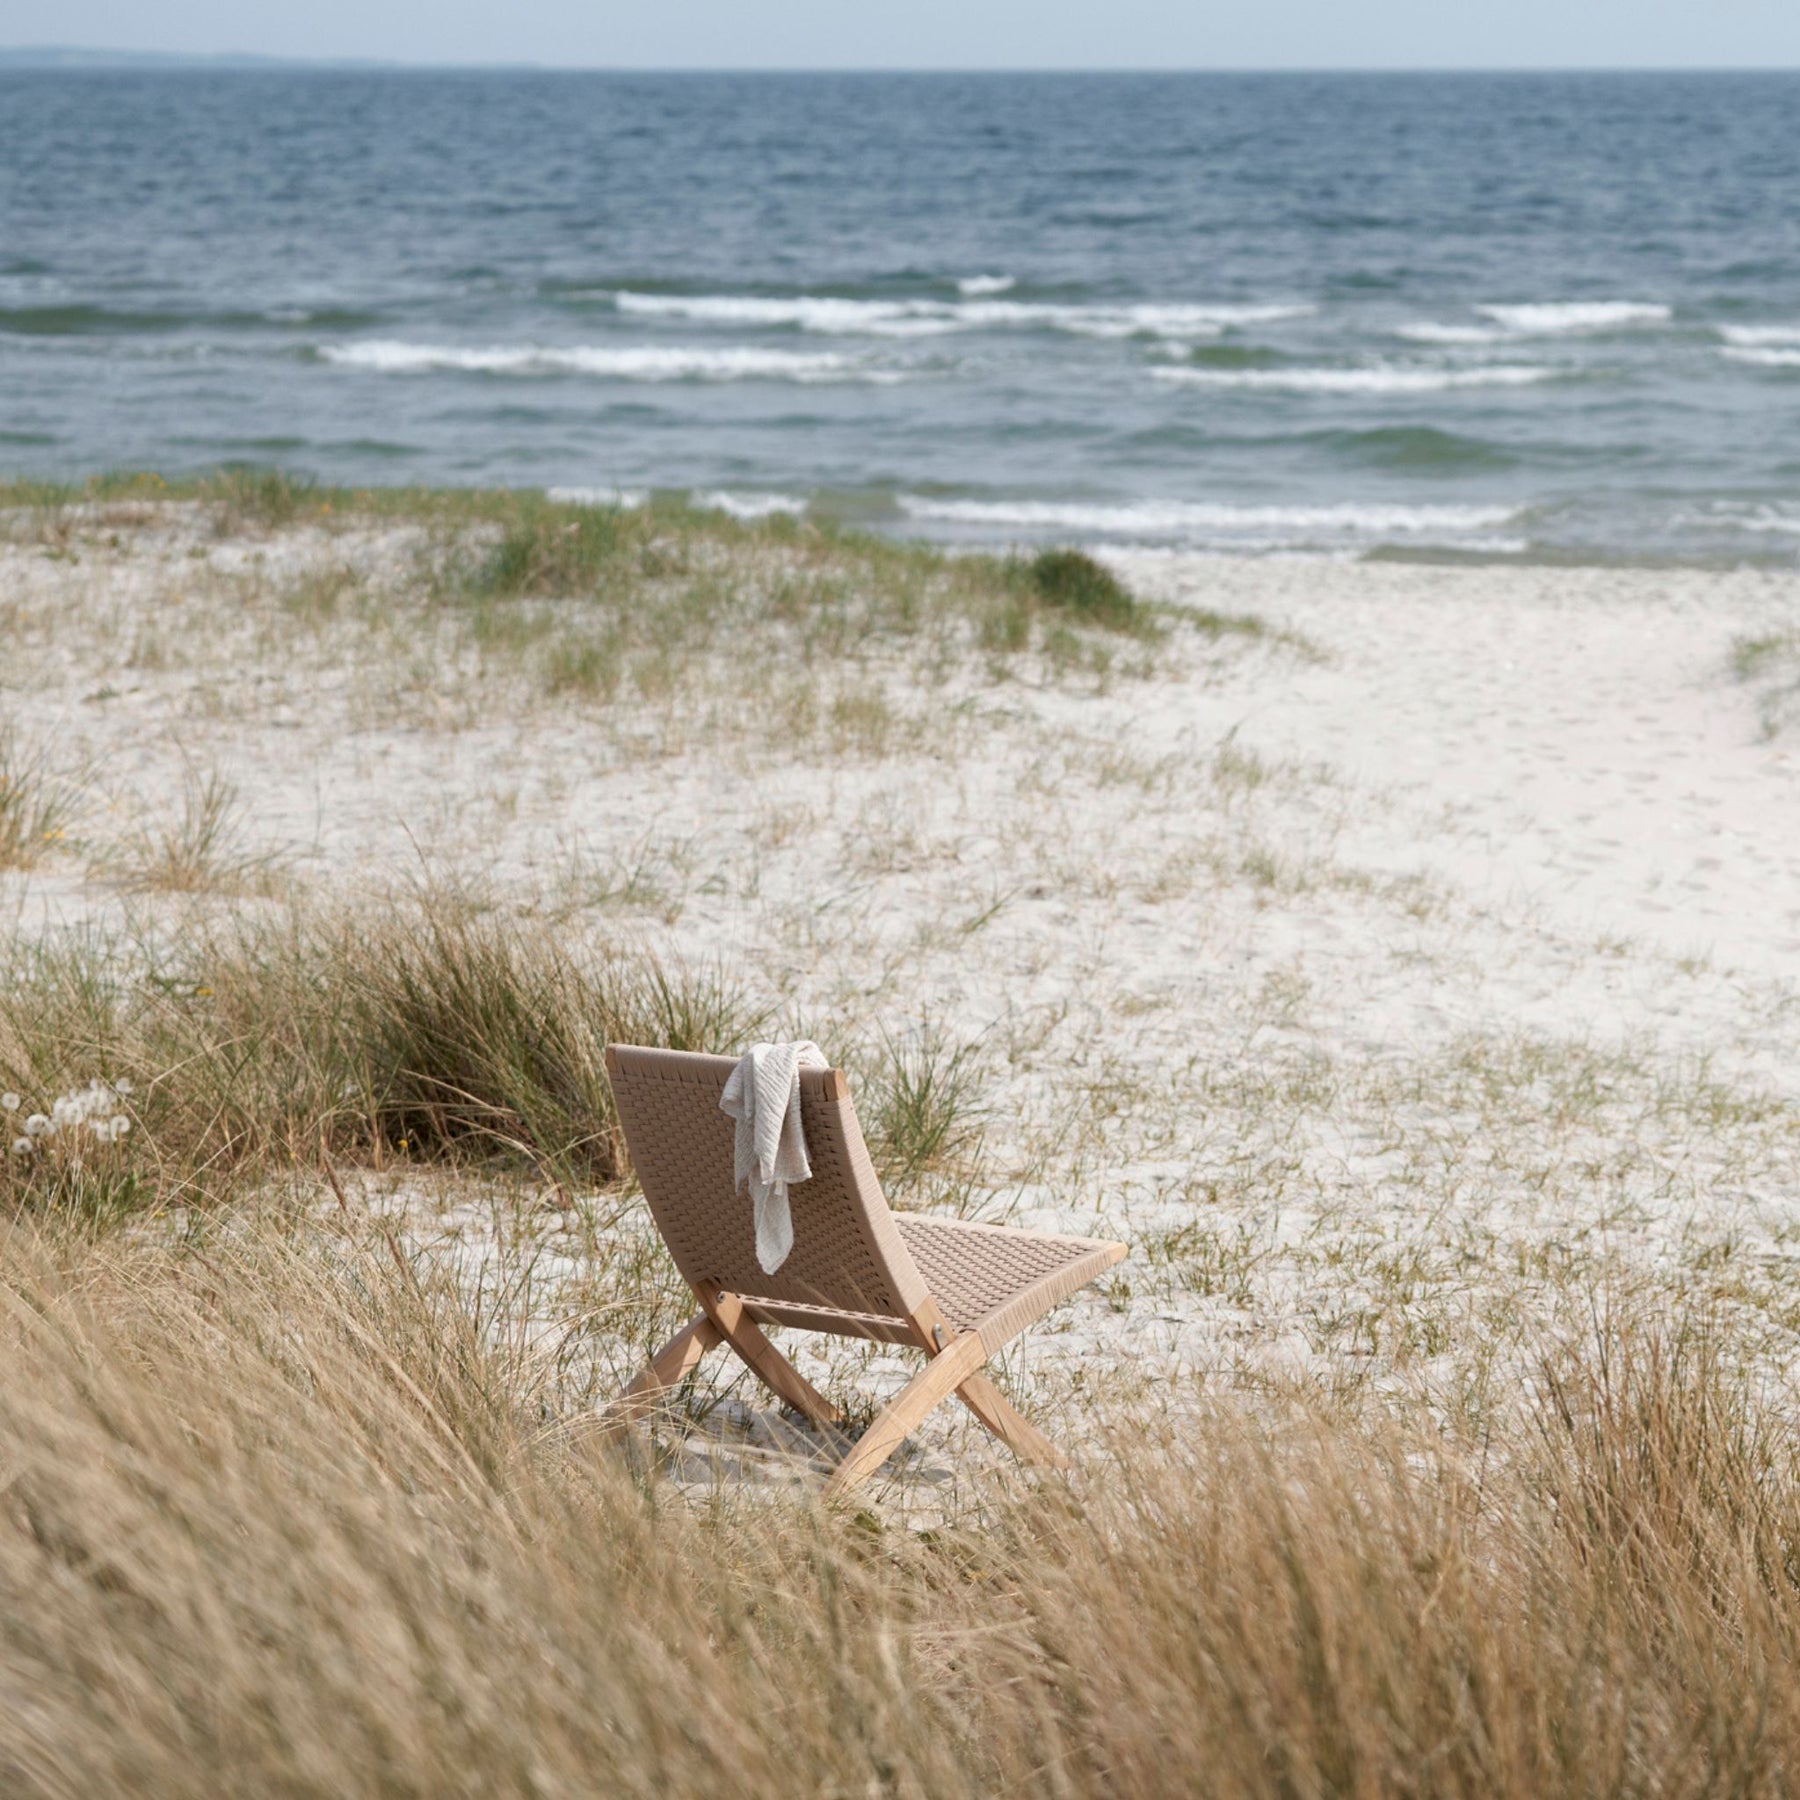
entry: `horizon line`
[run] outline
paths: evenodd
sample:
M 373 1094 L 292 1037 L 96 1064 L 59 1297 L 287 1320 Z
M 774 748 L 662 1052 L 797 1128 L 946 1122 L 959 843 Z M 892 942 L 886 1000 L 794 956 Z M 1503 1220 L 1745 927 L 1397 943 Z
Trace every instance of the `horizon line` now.
M 1776 75 L 1800 73 L 1800 63 L 1764 64 L 1643 63 L 1274 65 L 1253 63 L 1168 66 L 1129 64 L 950 65 L 882 64 L 817 64 L 687 65 L 486 60 L 418 60 L 346 55 L 315 56 L 238 50 L 174 51 L 27 44 L 0 46 L 0 65 L 46 72 L 69 72 L 106 67 L 136 67 L 145 70 L 224 65 L 246 73 L 257 68 L 331 71 L 592 74 L 683 76 L 823 75 L 980 76 L 1063 75 L 1195 76 L 1216 75 L 1485 75 L 1502 76 L 1687 74 L 1702 75 Z

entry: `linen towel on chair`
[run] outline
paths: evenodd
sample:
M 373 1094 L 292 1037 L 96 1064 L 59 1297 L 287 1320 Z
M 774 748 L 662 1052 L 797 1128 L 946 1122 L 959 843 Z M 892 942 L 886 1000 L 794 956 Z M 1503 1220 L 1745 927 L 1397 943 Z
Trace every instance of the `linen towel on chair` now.
M 799 1075 L 801 1068 L 829 1068 L 829 1061 L 810 1039 L 781 1044 L 757 1043 L 738 1061 L 721 1094 L 720 1109 L 735 1120 L 734 1177 L 739 1192 L 747 1192 L 753 1205 L 757 1262 L 765 1274 L 774 1274 L 792 1250 L 793 1230 L 788 1191 L 791 1183 L 808 1181 L 812 1176 L 802 1128 Z

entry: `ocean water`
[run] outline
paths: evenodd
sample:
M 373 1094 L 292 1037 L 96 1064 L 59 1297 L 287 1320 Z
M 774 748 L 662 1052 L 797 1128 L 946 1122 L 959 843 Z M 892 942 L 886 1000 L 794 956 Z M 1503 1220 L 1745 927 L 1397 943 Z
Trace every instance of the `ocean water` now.
M 969 543 L 1056 539 L 1234 550 L 1791 563 L 1800 549 L 1800 75 L 663 76 L 272 71 L 0 74 L 0 470 L 20 476 L 274 463 L 333 482 L 521 484 L 623 499 L 666 488 L 745 514 L 790 509 Z

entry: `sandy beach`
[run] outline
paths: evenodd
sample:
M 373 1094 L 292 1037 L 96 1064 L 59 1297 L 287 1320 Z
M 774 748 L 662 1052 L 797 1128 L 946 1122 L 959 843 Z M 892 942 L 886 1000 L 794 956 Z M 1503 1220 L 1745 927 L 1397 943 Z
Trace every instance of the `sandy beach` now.
M 230 1792 L 1025 1793 L 1220 1793 L 1710 1791 L 1778 1792 L 1795 1759 L 1795 1275 L 1800 1246 L 1799 577 L 1790 574 L 1181 556 L 975 558 L 659 502 L 613 512 L 512 493 L 355 493 L 225 474 L 176 492 L 139 477 L 0 509 L 7 704 L 0 744 L 0 1040 L 9 1149 L 0 1581 L 13 1596 L 0 1678 L 55 1697 L 0 1740 L 0 1786 L 35 1792 Z M 840 1506 L 821 1481 L 919 1363 L 916 1351 L 777 1332 L 844 1425 L 808 1427 L 717 1352 L 626 1434 L 611 1405 L 693 1310 L 630 1175 L 603 1064 L 608 1039 L 718 1048 L 804 1034 L 841 1065 L 894 1207 L 1124 1241 L 1128 1256 L 993 1358 L 993 1381 L 1071 1461 L 1030 1467 L 946 1403 Z
M 1773 1362 L 1789 1361 L 1784 1278 L 1800 1241 L 1800 747 L 1772 719 L 1737 647 L 1791 636 L 1800 620 L 1800 577 L 1762 573 L 1444 566 L 1118 553 L 1112 566 L 1175 619 L 1164 641 L 1101 672 L 851 644 L 805 675 L 817 707 L 717 668 L 599 702 L 545 696 L 504 656 L 472 649 L 406 598 L 419 546 L 409 525 L 323 519 L 219 533 L 188 507 L 80 519 L 55 543 L 16 538 L 3 549 L 14 732 L 81 777 L 81 803 L 51 855 L 3 880 L 21 934 L 179 927 L 187 908 L 256 909 L 452 876 L 522 917 L 744 979 L 779 1030 L 814 1035 L 854 1070 L 884 1044 L 952 1048 L 979 1104 L 961 1150 L 896 1202 L 1129 1241 L 1131 1259 L 1027 1339 L 1008 1373 L 1018 1390 L 1080 1431 L 1083 1392 L 1149 1391 L 1171 1374 L 1425 1383 L 1495 1366 L 1608 1285 L 1725 1293 Z M 558 1214 L 499 1215 L 478 1181 L 400 1170 L 367 1180 L 367 1200 L 480 1281 L 526 1244 L 547 1318 L 584 1275 Z M 239 877 L 217 894 L 149 899 L 116 877 L 120 845 L 179 807 L 199 769 L 230 782 Z M 856 1355 L 869 1380 L 900 1380 L 904 1360 Z M 598 1333 L 595 1384 L 629 1373 Z

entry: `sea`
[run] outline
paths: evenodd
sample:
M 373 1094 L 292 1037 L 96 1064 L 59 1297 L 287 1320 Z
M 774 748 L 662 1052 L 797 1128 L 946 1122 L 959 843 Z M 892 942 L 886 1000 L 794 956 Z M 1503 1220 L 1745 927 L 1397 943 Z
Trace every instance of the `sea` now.
M 1800 74 L 636 74 L 199 68 L 0 73 L 0 474 L 24 478 L 273 465 L 331 484 L 509 484 L 624 505 L 661 490 L 750 518 L 785 511 L 965 544 L 1072 542 L 1263 554 L 1790 566 L 1800 551 Z

